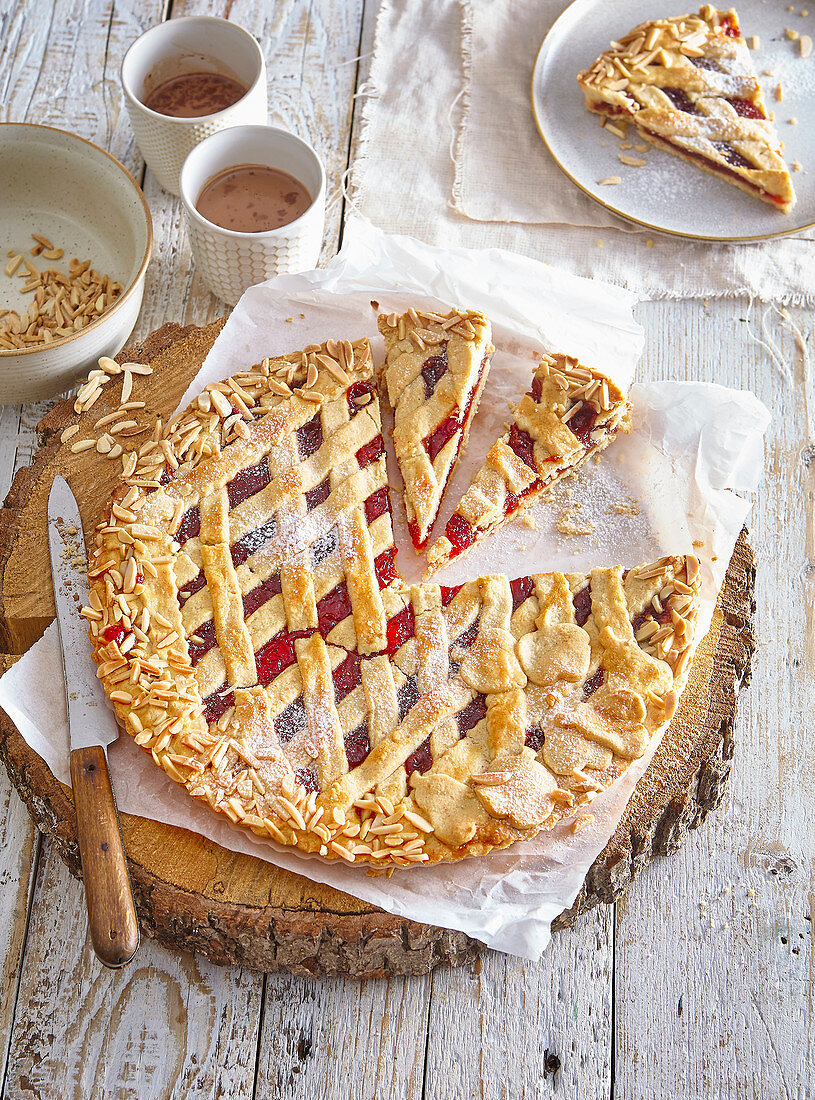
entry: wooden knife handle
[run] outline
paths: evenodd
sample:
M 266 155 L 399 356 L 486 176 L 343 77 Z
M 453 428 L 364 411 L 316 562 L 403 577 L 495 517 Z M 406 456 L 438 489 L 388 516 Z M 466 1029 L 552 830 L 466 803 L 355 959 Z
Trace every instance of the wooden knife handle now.
M 70 766 L 77 820 L 77 831 L 89 917 L 89 928 L 94 949 L 101 962 L 110 968 L 118 968 L 130 961 L 139 946 L 139 930 L 114 797 L 104 747 L 92 746 L 71 751 Z

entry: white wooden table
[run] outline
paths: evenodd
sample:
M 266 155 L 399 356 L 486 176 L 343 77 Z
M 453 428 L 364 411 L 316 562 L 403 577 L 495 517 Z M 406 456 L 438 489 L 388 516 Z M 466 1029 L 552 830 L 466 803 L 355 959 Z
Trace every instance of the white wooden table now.
M 794 386 L 785 382 L 763 349 L 748 337 L 744 303 L 650 303 L 639 310 L 649 338 L 641 374 L 721 381 L 754 390 L 776 414 L 768 439 L 766 480 L 756 496 L 752 527 L 759 562 L 757 628 L 760 644 L 751 688 L 741 698 L 733 776 L 723 805 L 678 853 L 647 868 L 617 907 L 595 910 L 556 938 L 540 965 L 487 953 L 476 968 L 356 984 L 337 979 L 321 981 L 224 969 L 144 941 L 133 965 L 121 973 L 105 972 L 89 949 L 82 892 L 50 846 L 37 836 L 20 801 L 0 773 L 0 1073 L 2 1097 L 269 1100 L 441 1100 L 476 1097 L 650 1100 L 657 1098 L 809 1098 L 814 1096 L 815 743 L 809 736 L 815 698 L 815 392 L 806 360 L 787 329 L 775 324 L 774 336 L 794 372 Z M 122 105 L 117 69 L 128 43 L 163 17 L 204 13 L 226 15 L 255 32 L 266 50 L 272 118 L 308 137 L 324 157 L 333 191 L 324 255 L 337 250 L 344 211 L 338 185 L 360 135 L 352 96 L 365 77 L 376 11 L 376 0 L 23 0 L 0 0 L 0 119 L 65 126 L 104 146 L 142 180 L 154 218 L 156 245 L 137 337 L 167 320 L 205 323 L 221 311 L 193 272 L 179 205 L 144 172 Z M 0 489 L 4 495 L 16 468 L 30 460 L 43 404 L 0 411 Z M 792 317 L 811 340 L 812 315 L 800 309 Z

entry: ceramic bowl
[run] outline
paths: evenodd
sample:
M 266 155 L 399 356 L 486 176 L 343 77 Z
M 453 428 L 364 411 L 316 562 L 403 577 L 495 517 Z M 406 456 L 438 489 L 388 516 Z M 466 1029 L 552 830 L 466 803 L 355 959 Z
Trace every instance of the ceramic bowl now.
M 192 249 L 198 270 L 213 293 L 232 306 L 248 287 L 278 275 L 310 270 L 316 267 L 322 246 L 325 216 L 325 172 L 320 158 L 309 144 L 290 132 L 273 126 L 239 126 L 217 133 L 200 144 L 189 154 L 181 172 L 180 187 Z M 305 186 L 312 198 L 311 204 L 301 216 L 285 226 L 264 232 L 240 232 L 219 227 L 202 216 L 195 207 L 205 183 L 224 169 L 245 164 L 260 164 L 290 173 Z
M 189 16 L 168 20 L 151 28 L 136 40 L 125 55 L 121 68 L 121 78 L 128 114 L 142 155 L 161 186 L 174 195 L 179 195 L 179 172 L 189 152 L 205 138 L 225 128 L 242 124 L 264 124 L 267 119 L 267 89 L 265 63 L 260 45 L 249 32 L 228 20 L 207 16 Z M 219 112 L 194 118 L 179 118 L 160 114 L 145 106 L 143 101 L 162 81 L 191 72 L 212 72 L 238 80 L 248 91 L 233 105 Z
M 0 241 L 4 250 L 0 258 L 0 309 L 14 309 L 21 314 L 31 304 L 33 295 L 20 292 L 25 279 L 4 274 L 8 250 L 20 253 L 40 270 L 51 266 L 67 273 L 70 258 L 91 259 L 91 267 L 121 283 L 125 290 L 106 312 L 75 334 L 20 350 L 0 350 L 0 404 L 19 403 L 52 396 L 66 389 L 93 366 L 101 355 L 115 355 L 124 345 L 134 327 L 142 303 L 145 274 L 152 250 L 152 221 L 145 198 L 135 180 L 118 161 L 96 145 L 61 130 L 39 125 L 0 123 Z M 65 253 L 56 261 L 31 256 L 32 233 L 42 234 Z

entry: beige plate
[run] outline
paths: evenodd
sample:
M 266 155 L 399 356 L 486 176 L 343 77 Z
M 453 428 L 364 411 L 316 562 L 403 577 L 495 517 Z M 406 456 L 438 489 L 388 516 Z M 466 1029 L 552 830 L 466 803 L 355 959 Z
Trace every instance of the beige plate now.
M 815 37 L 815 8 L 808 19 L 786 9 L 786 4 L 741 0 L 736 5 L 744 38 L 759 37 L 760 46 L 752 56 L 770 111 L 774 111 L 788 164 L 798 160 L 806 170 L 792 174 L 798 201 L 788 216 L 668 153 L 654 149 L 644 155 L 645 167 L 627 167 L 618 161 L 619 140 L 601 130 L 599 117 L 588 112 L 575 77 L 609 46 L 609 42 L 646 20 L 697 11 L 700 4 L 687 0 L 575 0 L 551 27 L 537 56 L 532 79 L 532 106 L 539 132 L 557 164 L 578 187 L 608 210 L 650 229 L 685 237 L 730 242 L 758 240 L 801 232 L 815 227 L 815 97 L 815 56 L 802 60 L 798 44 L 783 37 L 787 25 Z M 620 186 L 599 186 L 596 181 L 611 176 L 623 177 Z M 772 91 L 780 81 L 784 90 L 784 102 L 776 103 Z M 789 118 L 797 118 L 799 125 L 790 125 Z
M 1 124 L 0 135 L 0 308 L 25 310 L 34 296 L 19 292 L 25 279 L 3 273 L 9 249 L 21 253 L 40 269 L 51 266 L 67 272 L 70 258 L 89 259 L 98 272 L 112 276 L 126 288 L 111 310 L 73 336 L 20 352 L 0 350 L 0 403 L 24 402 L 53 395 L 66 388 L 102 355 L 114 354 L 122 347 L 134 327 L 144 291 L 144 277 L 152 249 L 152 221 L 142 190 L 121 164 L 97 146 L 62 130 L 27 124 Z M 32 231 L 44 235 L 65 254 L 58 262 L 31 257 Z

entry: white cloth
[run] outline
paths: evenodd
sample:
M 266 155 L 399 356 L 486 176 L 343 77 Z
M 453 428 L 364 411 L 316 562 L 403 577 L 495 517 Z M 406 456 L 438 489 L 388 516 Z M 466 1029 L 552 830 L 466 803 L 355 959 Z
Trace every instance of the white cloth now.
M 536 53 L 549 25 L 565 6 L 564 0 L 384 0 L 379 12 L 369 81 L 363 103 L 363 132 L 351 179 L 350 200 L 359 212 L 387 231 L 408 233 L 433 244 L 507 248 L 583 275 L 622 284 L 644 298 L 752 297 L 801 305 L 815 300 L 815 240 L 789 239 L 751 245 L 717 246 L 609 226 L 609 215 L 572 187 L 551 161 L 535 130 L 529 103 L 529 84 Z M 533 184 L 549 193 L 549 224 L 537 224 L 528 194 Z M 541 177 L 519 188 L 518 181 L 533 169 Z M 500 119 L 514 118 L 513 127 L 502 126 Z M 547 185 L 556 175 L 557 187 Z

